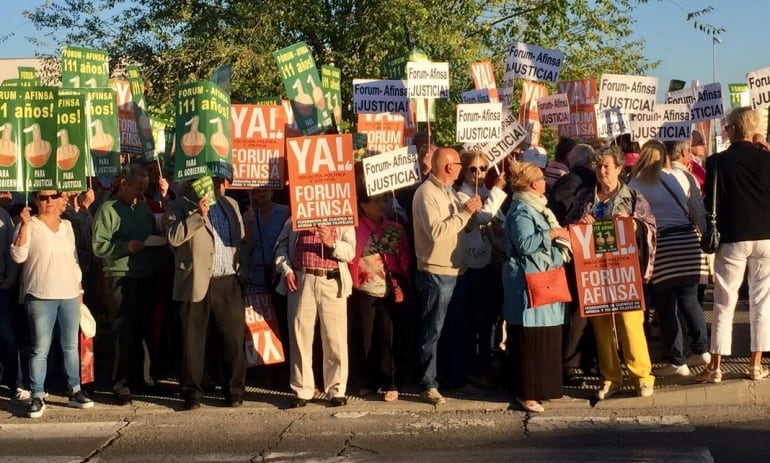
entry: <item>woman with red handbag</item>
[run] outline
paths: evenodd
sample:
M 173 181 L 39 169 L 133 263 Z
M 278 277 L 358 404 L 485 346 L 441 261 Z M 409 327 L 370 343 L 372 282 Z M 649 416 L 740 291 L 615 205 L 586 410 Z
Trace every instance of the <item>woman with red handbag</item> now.
M 534 412 L 544 412 L 541 401 L 560 398 L 562 394 L 561 341 L 565 310 L 564 301 L 569 300 L 566 277 L 563 271 L 563 263 L 568 257 L 569 230 L 560 227 L 554 215 L 547 207 L 545 175 L 536 164 L 513 162 L 510 168 L 510 183 L 513 190 L 513 199 L 505 220 L 505 237 L 506 257 L 502 270 L 502 278 L 504 297 L 503 314 L 507 324 L 507 348 L 512 378 L 511 391 L 523 410 Z M 538 283 L 532 283 L 532 277 L 542 276 L 547 273 L 553 275 Z M 562 244 L 556 244 L 556 240 L 561 240 Z

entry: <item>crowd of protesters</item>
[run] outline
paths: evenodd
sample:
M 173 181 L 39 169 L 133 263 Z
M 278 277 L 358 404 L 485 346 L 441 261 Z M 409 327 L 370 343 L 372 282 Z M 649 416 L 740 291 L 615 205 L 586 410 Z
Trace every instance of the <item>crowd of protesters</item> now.
M 756 112 L 740 107 L 729 114 L 726 128 L 732 145 L 725 151 L 706 157 L 703 134 L 694 131 L 691 141 L 634 143 L 628 136 L 586 144 L 566 137 L 558 141 L 553 161 L 535 147 L 511 155 L 498 172 L 482 153 L 432 146 L 423 133 L 415 137 L 424 182 L 391 194 L 368 195 L 359 175 L 357 192 L 359 219 L 357 227 L 324 226 L 294 232 L 284 191 L 254 190 L 240 196 L 227 190 L 227 179 L 214 179 L 214 203 L 208 195 L 200 199 L 189 184 L 170 185 L 155 163 L 128 165 L 117 179 L 94 179 L 94 189 L 77 195 L 45 190 L 32 194 L 32 208 L 3 194 L 0 216 L 0 360 L 3 390 L 15 400 L 28 403 L 28 417 L 40 417 L 45 409 L 47 371 L 62 371 L 70 407 L 87 408 L 94 405 L 81 383 L 78 336 L 81 302 L 90 307 L 99 322 L 97 359 L 110 367 L 97 371 L 97 383 L 110 384 L 116 405 L 131 404 L 134 395 L 157 390 L 157 378 L 178 378 L 185 411 L 199 408 L 205 394 L 219 387 L 229 407 L 242 405 L 247 383 L 242 289 L 248 283 L 269 292 L 279 318 L 280 336 L 288 350 L 285 368 L 269 378 L 293 392 L 290 408 L 302 407 L 322 393 L 333 407 L 347 404 L 348 386 L 356 385 L 360 395 L 378 395 L 385 402 L 398 400 L 401 388 L 419 385 L 422 400 L 435 405 L 446 401 L 439 389 L 465 393 L 496 385 L 505 386 L 523 410 L 542 413 L 545 401 L 562 397 L 563 387 L 581 384 L 584 376 L 598 372 L 603 380 L 595 398 L 605 400 L 621 388 L 623 362 L 641 397 L 652 396 L 656 376 L 692 376 L 690 368 L 701 367 L 697 380 L 719 383 L 721 356 L 730 355 L 733 315 L 746 267 L 748 279 L 752 353 L 748 373 L 753 381 L 769 376 L 760 359 L 770 348 L 770 218 L 764 211 L 770 200 L 770 152 L 752 140 L 759 124 Z M 532 308 L 525 274 L 563 267 L 576 293 L 568 227 L 617 217 L 633 218 L 647 307 L 653 307 L 662 332 L 666 365 L 653 372 L 646 330 L 647 314 L 637 310 L 582 319 L 577 303 L 554 302 Z M 698 242 L 709 213 L 715 213 L 722 242 L 710 265 Z M 710 277 L 714 280 L 714 316 L 710 341 L 701 302 Z

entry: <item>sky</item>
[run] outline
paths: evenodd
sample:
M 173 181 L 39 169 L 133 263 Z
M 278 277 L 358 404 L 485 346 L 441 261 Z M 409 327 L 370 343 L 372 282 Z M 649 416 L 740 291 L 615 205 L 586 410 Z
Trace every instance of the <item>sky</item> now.
M 648 3 L 638 5 L 632 14 L 635 20 L 633 38 L 646 40 L 645 55 L 650 61 L 660 61 L 658 68 L 651 70 L 648 75 L 659 77 L 659 96 L 661 100 L 671 78 L 689 81 L 696 80 L 703 84 L 712 82 L 712 51 L 716 57 L 716 80 L 722 83 L 726 92 L 726 84 L 745 82 L 746 72 L 770 66 L 770 53 L 767 48 L 770 43 L 770 1 L 764 0 L 648 0 Z M 33 57 L 36 50 L 25 38 L 36 33 L 29 21 L 21 15 L 22 10 L 41 5 L 45 0 L 2 0 L 3 13 L 0 19 L 0 35 L 13 31 L 14 36 L 0 44 L 0 58 L 12 58 Z M 722 43 L 713 46 L 711 37 L 693 27 L 692 23 L 686 21 L 686 12 L 700 9 L 711 5 L 714 10 L 699 19 L 704 22 L 726 29 L 720 36 Z M 37 50 L 43 52 L 51 52 L 54 50 Z

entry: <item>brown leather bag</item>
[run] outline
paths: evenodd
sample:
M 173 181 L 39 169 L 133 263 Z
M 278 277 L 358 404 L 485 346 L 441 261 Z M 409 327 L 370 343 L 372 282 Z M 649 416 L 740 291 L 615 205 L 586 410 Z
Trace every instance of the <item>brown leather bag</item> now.
M 525 277 L 530 304 L 530 307 L 535 308 L 557 302 L 571 302 L 572 298 L 569 289 L 565 270 L 563 266 L 542 272 L 526 273 Z

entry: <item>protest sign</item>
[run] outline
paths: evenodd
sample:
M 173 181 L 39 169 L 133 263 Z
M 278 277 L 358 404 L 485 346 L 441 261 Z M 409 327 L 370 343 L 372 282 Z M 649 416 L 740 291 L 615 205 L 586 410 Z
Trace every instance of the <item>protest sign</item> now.
M 186 180 L 208 175 L 230 179 L 232 178 L 232 156 L 230 140 L 230 122 L 231 112 L 229 95 L 211 81 L 199 81 L 177 86 L 175 94 L 176 119 L 174 180 L 179 181 Z
M 749 89 L 748 84 L 744 83 L 734 83 L 732 84 L 728 84 L 728 88 L 730 95 L 730 100 L 731 108 L 734 109 L 740 107 L 750 106 L 751 102 Z
M 40 78 L 37 76 L 35 67 L 27 66 L 18 67 L 18 69 L 20 86 L 35 87 L 41 85 Z
M 497 141 L 502 137 L 502 103 L 477 103 L 475 104 L 458 104 L 456 107 L 456 142 L 479 143 Z
M 120 157 L 121 149 L 116 94 L 111 88 L 89 88 L 82 90 L 86 97 L 86 120 L 88 136 L 88 146 L 91 154 L 95 176 L 117 176 L 120 172 Z
M 720 83 L 713 83 L 703 86 L 695 86 L 667 93 L 665 101 L 668 104 L 686 104 L 691 112 L 690 119 L 693 123 L 703 121 L 722 118 L 724 115 L 722 99 L 722 89 Z
M 147 105 L 144 93 L 144 84 L 138 66 L 134 65 L 127 65 L 126 70 L 131 88 L 131 96 L 134 106 L 135 118 L 141 143 L 145 161 L 151 161 L 156 159 L 154 132 L 152 126 L 147 110 Z
M 341 120 L 342 103 L 341 94 L 341 70 L 337 67 L 326 65 L 321 65 L 321 84 L 326 100 L 326 105 L 330 108 L 335 121 L 338 124 Z
M 59 88 L 41 86 L 19 88 L 17 94 L 23 103 L 17 102 L 16 117 L 21 121 L 22 135 L 20 142 L 22 146 L 23 161 L 24 191 L 30 192 L 44 190 L 58 190 L 56 158 L 53 149 L 57 144 L 57 128 L 56 107 Z
M 482 144 L 474 144 L 466 143 L 463 148 L 474 151 L 479 150 L 483 152 L 490 165 L 495 166 L 512 153 L 514 149 L 522 143 L 528 135 L 524 127 L 520 125 L 516 119 L 510 111 L 503 110 L 502 135 L 499 141 Z
M 597 106 L 601 110 L 615 108 L 620 109 L 623 114 L 630 115 L 638 113 L 652 112 L 655 103 L 658 81 L 657 77 L 633 76 L 629 75 L 603 74 L 600 80 L 598 100 Z
M 416 147 L 412 145 L 407 147 L 400 148 L 393 151 L 364 158 L 362 164 L 367 195 L 371 196 L 418 184 L 422 181 L 417 155 Z
M 285 159 L 284 155 L 285 141 L 285 112 L 280 105 L 265 106 L 257 105 L 244 105 L 234 104 L 231 108 L 231 129 L 233 149 L 233 178 L 231 184 L 231 188 L 264 188 L 279 189 L 283 187 L 285 178 L 284 173 Z
M 104 88 L 109 87 L 109 64 L 108 55 L 106 51 L 95 49 L 67 46 L 62 49 L 62 88 Z
M 271 299 L 270 293 L 265 290 L 261 290 L 253 286 L 244 287 L 243 295 L 245 308 L 245 353 L 248 367 L 274 364 L 284 362 L 285 358 L 283 345 L 279 334 L 278 315 Z
M 506 53 L 506 67 L 505 78 L 519 78 L 532 81 L 540 81 L 557 82 L 563 59 L 563 54 L 561 51 L 548 49 L 519 42 L 513 42 Z
M 410 111 L 409 99 L 407 93 L 406 82 L 401 80 L 387 80 L 353 79 L 353 112 L 357 114 L 399 113 L 408 114 Z
M 488 89 L 474 89 L 466 92 L 462 92 L 461 95 L 462 102 L 467 104 L 472 103 L 490 103 L 490 95 Z
M 321 133 L 332 126 L 331 109 L 326 104 L 317 69 L 309 48 L 303 41 L 274 52 L 273 56 L 277 64 L 288 98 L 291 102 L 298 127 L 302 134 L 309 135 Z
M 293 230 L 312 228 L 318 225 L 346 226 L 357 226 L 357 209 L 353 153 L 353 142 L 351 133 L 334 135 L 288 138 L 286 144 L 290 191 Z
M 407 77 L 406 66 L 408 62 L 430 62 L 428 55 L 418 50 L 414 50 L 400 55 L 388 56 L 384 64 L 384 73 L 387 79 L 394 80 L 405 80 Z M 410 108 L 411 119 L 415 122 L 436 121 L 435 110 L 435 100 L 410 99 Z M 409 135 L 409 121 L 407 121 L 407 138 Z
M 56 161 L 58 168 L 58 177 L 57 182 L 61 191 L 84 191 L 88 189 L 86 177 L 87 171 L 87 162 L 90 157 L 87 141 L 85 94 L 78 92 L 69 92 L 65 90 L 60 90 L 57 100 L 57 135 L 58 141 L 56 155 Z
M 129 81 L 114 79 L 110 81 L 111 89 L 115 90 L 118 113 L 119 131 L 121 150 L 122 153 L 130 155 L 132 158 L 138 156 L 143 156 L 142 144 L 139 136 L 139 132 L 135 115 L 134 104 L 131 95 L 131 86 Z
M 399 114 L 382 113 L 382 114 L 358 114 L 357 132 L 366 134 L 367 139 L 366 148 L 366 156 L 370 156 L 382 153 L 393 151 L 404 146 L 405 119 L 404 115 Z
M 570 225 L 570 238 L 573 254 L 580 310 L 583 317 L 603 315 L 627 311 L 644 310 L 643 281 L 640 269 L 638 251 L 635 239 L 633 218 L 623 217 L 608 221 L 598 221 L 592 224 L 583 225 L 577 224 Z
M 527 130 L 528 135 L 524 145 L 539 145 L 542 129 L 539 118 L 537 106 L 537 100 L 549 94 L 546 86 L 538 83 L 527 81 L 523 81 L 522 85 L 519 114 L 518 115 L 518 122 Z
M 409 98 L 415 98 L 432 99 L 449 98 L 449 67 L 447 62 L 419 62 L 411 61 L 407 63 L 406 70 L 407 79 L 406 82 Z
M 557 82 L 557 88 L 558 93 L 565 93 L 568 97 L 570 112 L 570 122 L 567 124 L 563 124 L 558 127 L 558 133 L 560 137 L 582 137 L 584 138 L 597 136 L 595 105 L 597 100 L 597 88 L 595 79 L 585 79 L 579 80 Z
M 629 115 L 617 108 L 612 108 L 600 110 L 598 105 L 595 105 L 596 108 L 595 117 L 597 132 L 597 137 L 611 139 L 623 134 L 631 133 L 631 120 Z
M 749 90 L 751 107 L 753 109 L 763 108 L 770 106 L 770 67 L 748 72 L 747 75 L 747 81 Z
M 20 115 L 23 110 L 24 101 L 21 94 L 25 89 L 16 87 L 0 87 L 0 129 L 2 133 L 0 137 L 0 188 L 4 191 L 23 191 L 22 163 L 21 161 L 23 148 L 22 143 L 23 136 Z
M 498 92 L 494 73 L 494 69 L 490 61 L 485 61 L 483 62 L 476 62 L 471 64 L 471 74 L 474 84 L 476 90 L 487 90 L 487 101 L 474 101 L 477 102 L 490 102 L 494 103 L 499 102 Z M 466 103 L 475 102 L 462 100 Z
M 539 121 L 541 125 L 560 125 L 570 123 L 570 112 L 568 95 L 561 93 L 560 94 L 550 95 L 539 98 L 536 101 L 538 111 Z
M 686 104 L 656 104 L 653 112 L 649 114 L 637 114 L 631 122 L 631 127 L 632 139 L 642 143 L 651 139 L 656 139 L 660 141 L 666 141 L 689 140 L 691 137 L 691 131 L 692 123 L 690 107 Z

